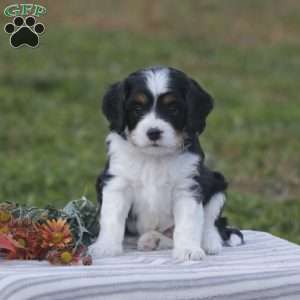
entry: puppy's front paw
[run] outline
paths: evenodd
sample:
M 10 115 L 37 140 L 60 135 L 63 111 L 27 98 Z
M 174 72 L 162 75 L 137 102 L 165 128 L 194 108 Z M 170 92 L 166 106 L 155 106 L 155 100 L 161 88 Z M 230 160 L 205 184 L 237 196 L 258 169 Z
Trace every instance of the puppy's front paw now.
M 94 259 L 111 256 L 116 256 L 122 254 L 122 246 L 114 245 L 108 245 L 104 243 L 98 242 L 96 242 L 89 247 L 88 252 Z
M 212 232 L 209 234 L 204 235 L 202 243 L 202 246 L 207 255 L 215 255 L 220 253 L 222 249 L 222 241 L 219 235 L 215 232 Z
M 205 257 L 205 253 L 202 249 L 201 247 L 182 247 L 178 248 L 174 248 L 173 253 L 173 257 L 178 260 L 182 261 L 193 260 L 201 260 Z

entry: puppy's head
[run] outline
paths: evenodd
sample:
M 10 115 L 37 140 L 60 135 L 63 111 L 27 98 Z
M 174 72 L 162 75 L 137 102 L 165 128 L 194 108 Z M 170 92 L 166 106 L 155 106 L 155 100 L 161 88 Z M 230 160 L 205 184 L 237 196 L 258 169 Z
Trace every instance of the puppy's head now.
M 204 130 L 206 122 L 206 118 L 213 106 L 213 102 L 211 96 L 201 88 L 199 84 L 182 72 L 172 68 L 156 67 L 141 70 L 131 74 L 124 80 L 113 84 L 104 96 L 102 106 L 103 112 L 110 123 L 110 129 L 121 134 L 125 134 L 129 142 L 138 147 L 144 152 L 155 155 L 170 153 L 175 152 L 182 148 L 185 138 L 192 134 L 199 134 Z

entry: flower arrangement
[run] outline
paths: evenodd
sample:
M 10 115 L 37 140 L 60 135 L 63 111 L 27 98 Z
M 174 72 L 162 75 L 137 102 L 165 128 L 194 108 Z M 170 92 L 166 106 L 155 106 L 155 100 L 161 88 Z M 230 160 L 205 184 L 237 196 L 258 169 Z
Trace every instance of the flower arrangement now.
M 99 214 L 99 208 L 90 201 L 83 197 L 83 198 L 69 202 L 63 209 L 56 209 L 52 207 L 46 207 L 45 209 L 31 208 L 8 202 L 0 203 L 0 256 L 6 259 L 47 260 L 52 264 L 59 265 L 66 265 L 82 263 L 88 265 L 92 263 L 91 257 L 87 253 L 87 248 L 94 240 L 98 236 L 99 230 L 98 216 Z

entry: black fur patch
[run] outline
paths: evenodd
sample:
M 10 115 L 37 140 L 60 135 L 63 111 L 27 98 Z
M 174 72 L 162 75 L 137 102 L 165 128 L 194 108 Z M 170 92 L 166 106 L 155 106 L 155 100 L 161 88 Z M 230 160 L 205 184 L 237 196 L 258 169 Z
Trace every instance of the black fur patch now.
M 97 178 L 96 180 L 96 184 L 97 200 L 101 208 L 102 202 L 102 192 L 104 187 L 111 178 L 114 176 L 109 173 L 109 161 L 107 161 L 107 162 L 104 169 L 103 170 Z
M 181 96 L 185 98 L 186 104 L 186 110 L 187 116 L 186 131 L 199 134 L 203 132 L 206 123 L 206 119 L 208 115 L 213 108 L 213 100 L 211 96 L 194 80 L 190 78 L 185 74 L 179 70 L 173 68 L 169 68 L 170 72 L 171 83 L 170 81 L 171 90 L 176 90 L 180 92 Z
M 220 216 L 215 222 L 215 224 L 219 232 L 221 237 L 225 242 L 229 240 L 232 234 L 234 234 L 238 236 L 241 240 L 242 245 L 243 244 L 245 243 L 243 234 L 242 233 L 239 229 L 233 228 L 228 226 L 228 223 L 227 218 L 223 217 Z
M 125 92 L 123 83 L 117 82 L 110 87 L 105 94 L 103 98 L 102 105 L 102 109 L 103 113 L 106 117 L 110 123 L 110 129 L 119 133 L 123 132 L 125 128 L 124 102 L 125 96 Z

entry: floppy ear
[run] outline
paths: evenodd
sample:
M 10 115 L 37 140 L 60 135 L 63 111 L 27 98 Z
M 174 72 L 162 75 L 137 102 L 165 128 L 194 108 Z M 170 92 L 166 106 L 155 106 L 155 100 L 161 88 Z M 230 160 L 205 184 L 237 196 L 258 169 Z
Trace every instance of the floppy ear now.
M 103 97 L 102 104 L 102 109 L 103 113 L 106 117 L 110 124 L 110 129 L 119 133 L 120 133 L 124 130 L 125 124 L 124 107 L 125 97 L 124 84 L 121 82 L 117 82 L 110 86 Z
M 187 130 L 196 133 L 200 134 L 204 130 L 206 123 L 206 119 L 213 107 L 213 100 L 211 96 L 205 91 L 204 91 L 196 81 L 192 79 L 189 79 L 189 87 L 187 93 Z

